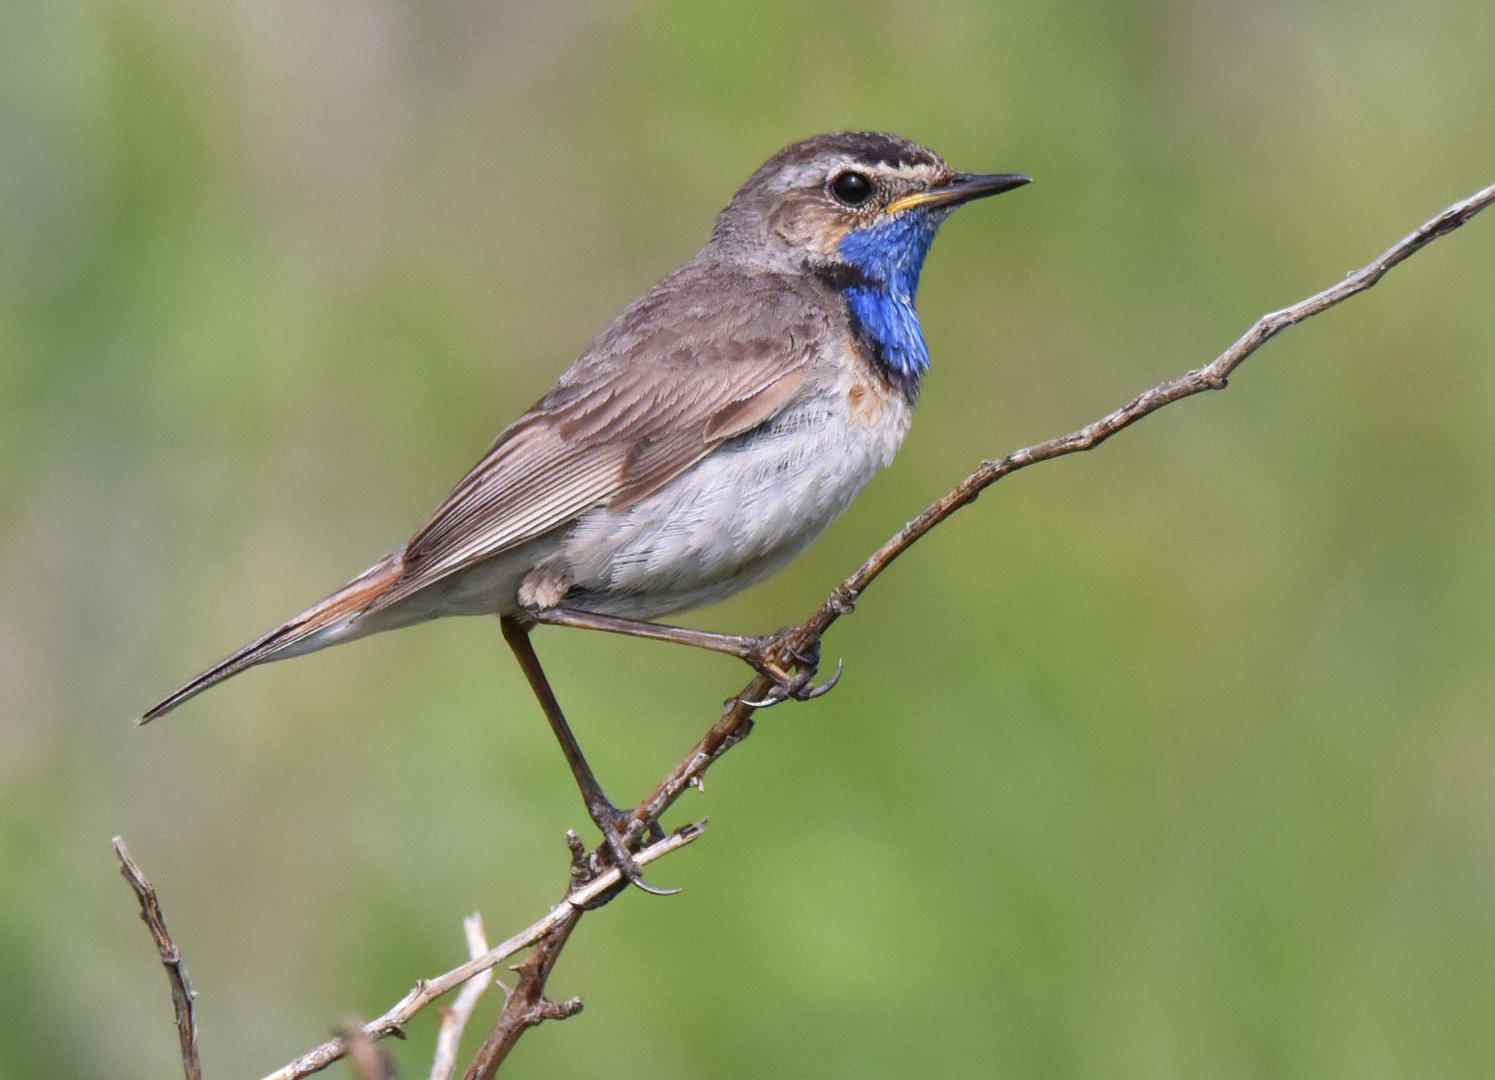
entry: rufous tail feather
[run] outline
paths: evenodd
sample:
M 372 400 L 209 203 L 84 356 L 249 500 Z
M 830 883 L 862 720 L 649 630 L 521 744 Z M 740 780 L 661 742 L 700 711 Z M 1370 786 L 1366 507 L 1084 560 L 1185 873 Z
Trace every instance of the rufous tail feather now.
M 147 711 L 135 723 L 142 725 L 166 713 L 205 690 L 251 667 L 274 659 L 288 649 L 334 623 L 366 610 L 384 590 L 398 580 L 402 569 L 402 552 L 396 551 L 326 599 L 234 653 L 180 688 Z

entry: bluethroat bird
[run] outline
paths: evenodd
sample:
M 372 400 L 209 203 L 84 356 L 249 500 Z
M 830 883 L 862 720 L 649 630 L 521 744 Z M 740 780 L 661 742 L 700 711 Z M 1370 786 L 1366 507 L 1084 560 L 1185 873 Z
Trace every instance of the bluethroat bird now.
M 957 206 L 1029 183 L 1025 175 L 955 173 L 936 153 L 887 134 L 853 132 L 819 136 L 788 146 L 754 173 L 721 213 L 705 248 L 617 316 L 538 403 L 507 428 L 414 537 L 336 593 L 215 665 L 143 714 L 146 723 L 245 668 L 442 616 L 494 614 L 553 728 L 593 818 L 626 877 L 645 888 L 619 828 L 624 815 L 605 797 L 566 723 L 529 640 L 538 623 L 598 629 L 689 644 L 738 656 L 775 681 L 773 700 L 811 697 L 816 656 L 783 656 L 776 637 L 753 638 L 660 625 L 646 620 L 720 600 L 778 570 L 802 552 L 894 456 L 906 433 L 929 357 L 914 304 L 921 268 L 939 226 Z

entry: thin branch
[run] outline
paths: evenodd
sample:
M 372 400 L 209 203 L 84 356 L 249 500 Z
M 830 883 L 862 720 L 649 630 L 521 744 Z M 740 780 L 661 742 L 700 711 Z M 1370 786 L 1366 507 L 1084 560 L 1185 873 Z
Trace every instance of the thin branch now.
M 430 1080 L 451 1080 L 455 1071 L 462 1032 L 477 1003 L 492 980 L 492 968 L 487 968 L 476 975 L 465 984 L 453 1005 L 443 1011 Z M 471 958 L 479 959 L 489 952 L 481 915 L 476 913 L 463 921 Z M 507 1001 L 510 994 L 507 987 L 503 987 Z
M 572 912 L 587 908 L 625 882 L 616 868 L 610 868 L 585 884 L 572 889 L 548 915 L 481 956 L 430 980 L 420 980 L 408 995 L 382 1016 L 363 1026 L 363 1032 L 371 1039 L 377 1040 L 393 1035 L 402 1035 L 409 1020 L 434 1000 L 540 940 L 570 918 Z M 266 1077 L 265 1080 L 297 1080 L 323 1069 L 347 1054 L 347 1040 L 338 1036 Z M 641 867 L 696 840 L 704 831 L 705 821 L 680 828 L 666 838 L 638 852 L 634 859 Z
M 201 1080 L 202 1075 L 197 1042 L 197 1032 L 194 1013 L 194 994 L 182 958 L 167 929 L 154 887 L 131 857 L 121 837 L 114 837 L 111 843 L 121 864 L 121 873 L 136 893 L 141 909 L 141 918 L 146 924 L 156 944 L 171 987 L 185 1080 Z
M 1224 389 L 1231 374 L 1253 353 L 1283 330 L 1312 317 L 1375 285 L 1389 270 L 1437 238 L 1453 232 L 1495 201 L 1494 183 L 1441 212 L 1384 252 L 1381 256 L 1337 284 L 1291 306 L 1263 316 L 1229 348 L 1208 365 L 1150 389 L 1121 408 L 1071 434 L 1018 450 L 999 460 L 985 462 L 963 482 L 905 526 L 838 587 L 797 632 L 795 644 L 801 648 L 814 644 L 841 615 L 847 614 L 867 587 L 905 550 L 956 511 L 974 501 L 983 490 L 1009 474 L 1039 462 L 1092 449 L 1120 431 L 1169 404 L 1205 391 Z
M 1150 389 L 1121 408 L 1070 434 L 1018 450 L 999 460 L 983 462 L 977 470 L 899 531 L 838 586 L 803 624 L 783 639 L 785 651 L 802 653 L 815 647 L 835 620 L 853 611 L 856 602 L 871 584 L 898 556 L 955 512 L 974 501 L 983 490 L 1012 472 L 1042 461 L 1092 449 L 1116 433 L 1170 403 L 1205 391 L 1225 388 L 1229 376 L 1255 351 L 1283 330 L 1340 303 L 1377 283 L 1389 270 L 1432 241 L 1457 229 L 1495 201 L 1494 183 L 1436 215 L 1363 268 L 1348 275 L 1340 283 L 1287 308 L 1264 315 L 1228 349 L 1208 365 Z M 754 709 L 747 702 L 762 700 L 773 684 L 760 675 L 731 700 L 725 713 L 693 749 L 635 809 L 629 836 L 640 836 L 715 760 L 752 731 Z
M 996 461 L 983 462 L 969 477 L 900 530 L 849 576 L 803 624 L 779 639 L 786 658 L 815 647 L 835 620 L 849 613 L 873 580 L 914 543 L 1002 477 L 1038 462 L 1088 450 L 1170 403 L 1209 390 L 1223 389 L 1234 370 L 1273 336 L 1375 285 L 1389 270 L 1432 241 L 1457 229 L 1495 201 L 1495 184 L 1441 212 L 1369 264 L 1336 285 L 1287 308 L 1266 314 L 1212 363 L 1150 389 L 1121 408 L 1068 435 L 1020 449 Z M 586 858 L 582 881 L 550 915 L 482 957 L 428 982 L 423 981 L 387 1014 L 362 1029 L 371 1040 L 403 1032 L 404 1024 L 430 1001 L 515 952 L 532 945 L 539 946 L 521 969 L 521 989 L 538 978 L 534 1005 L 564 1011 L 572 1006 L 543 1002 L 544 979 L 581 911 L 607 902 L 621 891 L 622 875 L 608 865 L 605 845 Z M 726 704 L 723 714 L 696 745 L 633 810 L 626 835 L 631 844 L 646 834 L 689 786 L 697 785 L 712 764 L 753 730 L 754 701 L 763 700 L 774 684 L 759 675 Z M 298 1080 L 326 1066 L 347 1052 L 345 1040 L 333 1040 L 265 1079 Z M 641 851 L 635 859 L 641 865 L 700 834 L 697 825 Z M 510 1034 L 492 1068 L 532 1023 L 502 1024 L 497 1026 Z
M 584 909 L 573 907 L 566 918 L 540 941 L 527 959 L 515 967 L 521 977 L 496 1022 L 493 1030 L 480 1048 L 464 1076 L 464 1080 L 490 1080 L 520 1037 L 530 1028 L 550 1019 L 566 1019 L 582 1010 L 582 1000 L 574 997 L 564 1002 L 549 1001 L 544 995 L 547 980 Z

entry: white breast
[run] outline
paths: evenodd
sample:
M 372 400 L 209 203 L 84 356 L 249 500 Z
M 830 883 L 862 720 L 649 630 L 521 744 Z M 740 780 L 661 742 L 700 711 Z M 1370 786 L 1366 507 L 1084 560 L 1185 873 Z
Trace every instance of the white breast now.
M 849 355 L 832 370 L 816 374 L 796 402 L 764 426 L 722 445 L 690 470 L 634 506 L 618 511 L 600 508 L 587 512 L 564 534 L 551 567 L 581 591 L 568 595 L 566 604 L 619 616 L 649 618 L 714 602 L 764 578 L 796 557 L 844 510 L 878 470 L 891 462 L 909 427 L 913 402 L 868 371 L 860 360 Z

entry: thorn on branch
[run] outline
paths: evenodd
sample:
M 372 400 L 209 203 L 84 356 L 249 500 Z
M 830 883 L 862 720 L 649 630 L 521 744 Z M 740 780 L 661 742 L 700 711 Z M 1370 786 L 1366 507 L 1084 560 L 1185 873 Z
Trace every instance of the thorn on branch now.
M 582 1011 L 584 1005 L 582 1000 L 578 997 L 573 997 L 564 1002 L 556 1002 L 548 1000 L 542 1000 L 537 1007 L 536 1012 L 539 1020 L 562 1020 L 567 1019 Z
M 571 854 L 570 873 L 573 888 L 582 885 L 593 876 L 587 849 L 575 830 L 566 830 L 566 843 Z
M 521 975 L 498 1017 L 490 1034 L 478 1051 L 464 1076 L 464 1080 L 490 1080 L 525 1031 L 549 1019 L 566 1019 L 581 1011 L 583 1004 L 579 998 L 572 998 L 560 1004 L 545 998 L 546 982 L 583 911 L 572 905 L 567 914 L 539 941 L 526 959 L 512 968 Z

